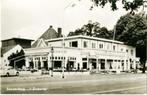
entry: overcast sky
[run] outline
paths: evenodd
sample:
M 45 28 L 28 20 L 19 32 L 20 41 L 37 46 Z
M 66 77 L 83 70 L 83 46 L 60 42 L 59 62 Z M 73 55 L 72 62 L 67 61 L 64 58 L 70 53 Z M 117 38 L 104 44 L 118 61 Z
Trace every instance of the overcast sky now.
M 1 2 L 2 6 L 1 11 L 1 25 L 2 23 L 1 29 L 2 39 L 5 39 L 15 37 L 28 38 L 32 39 L 36 39 L 48 29 L 51 24 L 56 31 L 58 27 L 62 27 L 63 29 L 63 34 L 67 35 L 70 31 L 74 31 L 75 29 L 79 28 L 84 24 L 88 23 L 89 20 L 92 20 L 94 22 L 99 22 L 101 26 L 104 26 L 112 30 L 117 21 L 120 17 L 121 16 L 127 13 L 124 9 L 123 10 L 120 3 L 119 6 L 119 10 L 115 11 L 111 11 L 110 6 L 108 5 L 103 8 L 99 7 L 94 8 L 91 12 L 89 9 L 92 3 L 90 1 L 92 0 L 81 0 L 80 2 L 77 0 L 2 0 Z M 76 4 L 73 7 L 72 4 Z

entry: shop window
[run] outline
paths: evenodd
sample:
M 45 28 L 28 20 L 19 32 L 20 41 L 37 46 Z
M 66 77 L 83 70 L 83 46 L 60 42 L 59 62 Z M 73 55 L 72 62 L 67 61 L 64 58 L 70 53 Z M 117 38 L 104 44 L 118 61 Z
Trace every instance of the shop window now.
M 83 61 L 86 61 L 88 59 L 86 58 L 82 58 Z

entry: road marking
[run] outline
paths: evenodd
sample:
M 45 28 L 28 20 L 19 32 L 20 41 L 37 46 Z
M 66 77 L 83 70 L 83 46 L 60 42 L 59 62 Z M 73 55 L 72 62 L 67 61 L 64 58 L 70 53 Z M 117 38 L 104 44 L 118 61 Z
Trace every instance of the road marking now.
M 140 87 L 135 87 L 125 88 L 117 89 L 104 91 L 100 91 L 94 92 L 96 94 L 105 93 L 118 91 L 130 90 L 135 89 L 141 88 L 145 87 L 146 89 L 147 86 L 138 86 Z

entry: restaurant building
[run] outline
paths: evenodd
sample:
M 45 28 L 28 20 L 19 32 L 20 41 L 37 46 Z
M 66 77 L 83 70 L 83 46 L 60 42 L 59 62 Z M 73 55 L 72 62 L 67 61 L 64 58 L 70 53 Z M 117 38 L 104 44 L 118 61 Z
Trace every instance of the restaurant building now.
M 36 47 L 24 49 L 26 58 L 26 67 L 37 69 L 41 69 L 43 68 L 47 69 L 51 68 L 56 69 L 62 69 L 63 66 L 67 69 L 77 70 L 80 69 L 88 70 L 92 68 L 92 69 L 105 70 L 110 70 L 114 71 L 117 70 L 124 71 L 138 68 L 139 64 L 139 58 L 136 57 L 136 52 L 135 47 L 129 46 L 124 44 L 123 42 L 111 40 L 100 38 L 99 38 L 80 35 L 76 36 L 64 37 L 49 39 L 45 39 L 47 40 L 40 39 L 36 46 Z

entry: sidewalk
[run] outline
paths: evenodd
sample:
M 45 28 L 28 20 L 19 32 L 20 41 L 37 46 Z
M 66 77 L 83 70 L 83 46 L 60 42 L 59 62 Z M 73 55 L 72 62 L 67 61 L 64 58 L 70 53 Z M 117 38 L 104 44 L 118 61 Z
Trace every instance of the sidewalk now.
M 27 71 L 22 71 L 18 73 L 20 74 L 19 75 L 22 77 L 23 76 L 43 76 L 41 73 L 41 71 L 35 72 L 31 73 L 33 72 Z M 87 72 L 64 72 L 64 75 L 89 75 L 91 73 Z M 62 72 L 53 72 L 53 75 L 60 76 L 62 75 Z M 48 75 L 49 77 L 49 74 L 45 74 Z
M 6 77 L 2 78 L 2 80 L 7 82 L 8 84 L 8 82 L 17 81 L 25 81 L 23 82 L 28 81 L 41 81 L 39 82 L 46 81 L 50 82 L 69 81 L 77 81 L 82 80 L 84 81 L 89 80 L 93 81 L 91 80 L 111 80 L 111 79 L 113 80 L 128 79 L 128 78 L 133 80 L 134 79 L 146 78 L 147 80 L 147 78 L 146 74 L 101 74 L 87 75 L 89 74 L 85 75 L 87 74 L 75 75 L 71 75 L 67 74 L 66 76 L 65 74 L 65 78 L 62 78 L 61 75 L 53 75 L 53 77 L 52 77 L 49 75 L 36 75 L 32 76 L 28 75 L 24 75 L 16 77 Z

